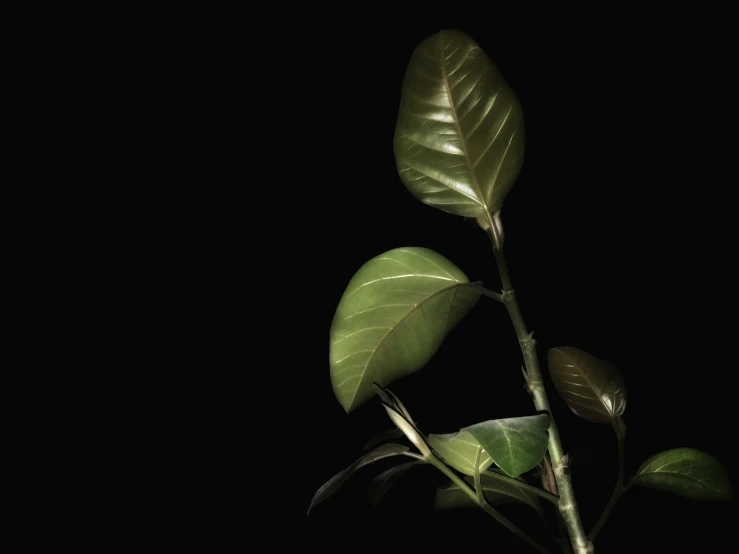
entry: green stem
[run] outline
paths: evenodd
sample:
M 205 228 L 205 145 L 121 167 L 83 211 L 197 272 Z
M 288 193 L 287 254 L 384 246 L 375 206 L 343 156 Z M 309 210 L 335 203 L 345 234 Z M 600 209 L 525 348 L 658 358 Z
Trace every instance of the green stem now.
M 483 474 L 488 477 L 510 484 L 537 495 L 542 498 L 556 505 L 559 503 L 559 497 L 556 496 L 528 483 L 509 477 L 503 474 L 491 471 L 484 471 Z
M 422 455 L 407 451 L 408 452 L 402 452 L 402 455 L 416 459 L 420 461 L 426 461 L 426 458 Z
M 478 281 L 476 282 L 468 283 L 467 286 L 475 290 L 481 294 L 489 297 L 493 299 L 498 301 L 503 302 L 503 298 L 501 294 L 492 291 L 483 287 L 482 286 L 482 281 Z
M 458 476 L 440 460 L 433 455 L 426 458 L 426 460 L 443 473 L 489 515 L 542 554 L 552 554 L 551 552 L 529 536 L 509 520 L 492 507 L 484 498 L 480 500 L 476 492 L 462 479 Z
M 528 378 L 528 388 L 532 395 L 536 409 L 548 413 L 550 417 L 548 448 L 552 462 L 560 499 L 559 508 L 571 541 L 574 554 L 593 554 L 594 547 L 587 537 L 578 513 L 577 505 L 568 469 L 562 460 L 564 454 L 557 427 L 550 408 L 537 358 L 534 339 L 528 333 L 515 296 L 502 248 L 502 237 L 491 217 L 486 229 L 491 241 L 503 288 L 503 300 L 509 313 L 521 347 Z
M 482 447 L 478 446 L 476 457 L 475 465 L 474 478 L 475 490 L 477 494 L 478 501 L 481 505 L 485 500 L 484 494 L 481 482 L 480 469 L 480 463 L 482 451 Z
M 625 492 L 624 486 L 625 470 L 625 438 L 623 434 L 619 429 L 617 421 L 614 421 L 614 429 L 616 433 L 618 445 L 618 461 L 619 467 L 617 481 L 609 501 L 603 512 L 591 531 L 588 536 L 589 540 L 594 542 L 601 529 L 608 518 L 623 492 Z

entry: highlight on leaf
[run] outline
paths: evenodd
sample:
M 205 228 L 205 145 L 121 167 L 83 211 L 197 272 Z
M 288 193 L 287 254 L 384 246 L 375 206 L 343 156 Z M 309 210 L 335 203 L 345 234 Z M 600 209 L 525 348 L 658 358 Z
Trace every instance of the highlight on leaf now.
M 524 125 L 522 109 L 513 91 L 498 69 L 476 42 L 463 32 L 456 30 L 444 30 L 429 37 L 419 44 L 412 55 L 403 81 L 400 106 L 394 141 L 396 164 L 401 180 L 409 191 L 422 202 L 446 212 L 466 217 L 488 219 L 501 207 L 521 169 L 524 153 Z
M 468 476 L 474 475 L 476 457 L 479 446 L 483 449 L 480 461 L 480 471 L 484 471 L 494 463 L 508 476 L 515 477 L 535 467 L 544 456 L 548 443 L 547 429 L 549 425 L 549 415 L 536 415 L 513 418 L 491 420 L 466 427 L 455 433 L 443 435 L 430 434 L 428 438 L 429 444 L 434 448 L 447 464 Z
M 517 477 L 521 474 L 534 468 L 542 459 L 546 452 L 548 444 L 548 435 L 546 431 L 550 423 L 550 417 L 544 413 L 539 415 L 491 420 L 472 425 L 462 429 L 474 437 L 497 466 L 506 474 L 511 477 Z
M 331 325 L 329 359 L 331 380 L 335 396 L 348 413 L 374 396 L 373 382 L 385 386 L 424 367 L 440 347 L 445 337 L 474 306 L 481 295 L 470 285 L 467 276 L 446 258 L 427 248 L 409 247 L 390 250 L 366 262 L 351 279 L 340 301 Z
M 611 364 L 575 347 L 564 346 L 550 349 L 548 353 L 548 364 L 551 377 L 559 394 L 575 414 L 593 423 L 608 423 L 617 425 L 617 429 L 626 429 L 617 420 L 624 412 L 626 404 L 626 384 L 620 372 Z

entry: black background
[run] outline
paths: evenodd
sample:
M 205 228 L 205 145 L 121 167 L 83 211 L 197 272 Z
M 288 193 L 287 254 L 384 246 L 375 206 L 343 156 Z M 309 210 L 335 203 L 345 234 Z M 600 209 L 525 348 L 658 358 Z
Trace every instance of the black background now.
M 732 221 L 729 216 L 734 142 L 724 134 L 735 126 L 727 70 L 730 66 L 715 13 L 641 25 L 636 15 L 617 22 L 608 15 L 558 14 L 513 18 L 505 26 L 488 17 L 403 26 L 383 20 L 335 27 L 309 18 L 299 30 L 267 25 L 225 42 L 216 28 L 154 40 L 144 63 L 136 66 L 133 94 L 143 116 L 133 159 L 142 168 L 130 191 L 129 299 L 132 391 L 129 425 L 137 458 L 127 533 L 155 546 L 234 552 L 267 540 L 259 549 L 269 551 L 291 544 L 343 552 L 352 548 L 479 544 L 491 550 L 530 551 L 480 511 L 434 512 L 431 508 L 436 473 L 419 467 L 400 482 L 377 511 L 369 509 L 364 486 L 386 463 L 361 470 L 343 490 L 306 517 L 309 500 L 321 484 L 360 455 L 365 440 L 392 425 L 377 401 L 346 415 L 333 396 L 328 371 L 328 331 L 335 308 L 350 277 L 369 258 L 398 246 L 433 248 L 493 291 L 501 288 L 486 235 L 463 219 L 421 204 L 403 186 L 395 170 L 392 141 L 403 74 L 416 43 L 442 28 L 461 28 L 492 57 L 518 95 L 526 118 L 527 147 L 524 167 L 502 210 L 511 275 L 528 328 L 536 333 L 542 365 L 551 346 L 573 345 L 616 364 L 628 383 L 627 477 L 650 455 L 669 448 L 692 446 L 711 453 L 731 468 L 734 297 Z M 427 368 L 391 385 L 425 432 L 446 433 L 480 420 L 533 414 L 533 405 L 522 387 L 520 350 L 503 305 L 483 299 L 450 335 Z M 621 501 L 598 539 L 597 552 L 622 552 L 628 548 L 719 551 L 728 539 L 731 504 L 698 503 L 648 489 L 633 489 Z M 608 499 L 615 476 L 615 441 L 611 429 L 582 421 L 568 410 L 544 377 L 567 452 L 591 445 L 595 464 L 572 464 L 572 476 L 586 529 L 592 525 Z M 539 534 L 524 507 L 503 508 L 515 522 Z

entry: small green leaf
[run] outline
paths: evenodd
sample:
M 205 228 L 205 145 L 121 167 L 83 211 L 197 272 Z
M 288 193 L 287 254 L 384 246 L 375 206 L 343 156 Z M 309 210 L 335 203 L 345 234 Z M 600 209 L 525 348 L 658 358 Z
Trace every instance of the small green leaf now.
M 311 509 L 331 496 L 345 483 L 354 472 L 364 466 L 384 458 L 392 456 L 401 455 L 409 450 L 407 446 L 389 443 L 391 444 L 385 444 L 359 458 L 345 469 L 335 475 L 319 488 L 312 499 L 308 509 L 308 514 L 310 514 Z
M 432 250 L 414 247 L 396 249 L 383 253 L 364 264 L 351 279 L 339 303 L 330 329 L 330 373 L 334 393 L 347 413 L 374 396 L 373 383 L 384 386 L 423 367 L 436 352 L 449 332 L 478 301 L 480 294 L 470 286 L 465 274 L 447 259 Z
M 444 30 L 429 37 L 419 44 L 411 56 L 402 87 L 399 113 L 395 132 L 394 147 L 397 169 L 404 184 L 413 195 L 426 204 L 455 215 L 488 218 L 501 207 L 521 169 L 524 155 L 524 126 L 522 109 L 513 91 L 497 68 L 477 44 L 463 32 L 456 30 Z
M 538 415 L 486 421 L 461 429 L 474 437 L 496 465 L 502 469 L 509 477 L 516 477 L 533 468 L 541 461 L 547 449 L 548 441 L 548 436 L 546 431 L 549 426 L 549 416 L 545 414 Z
M 393 467 L 381 473 L 369 483 L 369 495 L 370 501 L 373 506 L 377 506 L 381 501 L 389 490 L 397 481 L 401 477 L 407 472 L 407 470 L 422 462 L 410 462 Z
M 733 496 L 727 471 L 723 464 L 713 456 L 692 448 L 678 448 L 659 453 L 651 457 L 641 465 L 631 483 L 670 492 L 685 497 L 698 500 L 706 500 L 729 501 Z
M 448 465 L 468 476 L 474 476 L 475 466 L 475 461 L 478 449 L 481 445 L 471 434 L 465 431 L 460 431 L 456 433 L 446 434 L 429 434 L 428 441 L 431 446 Z M 494 460 L 484 451 L 481 455 L 480 471 L 484 471 L 491 465 Z
M 483 491 L 486 499 L 493 505 L 497 505 L 509 503 L 524 503 L 539 511 L 541 507 L 540 502 L 536 494 L 493 478 L 483 473 L 481 479 Z M 443 509 L 474 507 L 478 506 L 473 500 L 455 484 L 451 483 L 437 489 L 435 499 L 435 509 Z M 464 477 L 471 486 L 475 485 L 472 477 Z M 525 482 L 521 476 L 516 479 Z
M 574 347 L 560 347 L 550 349 L 548 355 L 549 372 L 560 395 L 575 414 L 591 422 L 614 424 L 623 413 L 626 405 L 626 384 L 620 372 L 611 364 Z

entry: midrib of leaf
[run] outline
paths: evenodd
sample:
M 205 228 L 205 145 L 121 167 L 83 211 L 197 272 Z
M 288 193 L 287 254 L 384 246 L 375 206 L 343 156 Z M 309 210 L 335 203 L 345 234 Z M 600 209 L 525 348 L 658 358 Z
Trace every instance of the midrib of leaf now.
M 365 364 L 361 368 L 360 373 L 362 375 L 357 385 L 351 398 L 352 405 L 364 379 L 366 377 L 367 371 L 376 353 L 390 334 L 394 333 L 401 323 L 404 323 L 406 318 L 417 309 L 422 307 L 428 301 L 442 293 L 458 287 L 466 285 L 466 283 L 455 282 L 454 285 L 447 286 L 436 291 L 420 301 L 417 304 L 411 305 L 410 309 L 403 314 L 398 323 L 389 328 L 379 341 L 377 347 L 370 350 L 371 354 L 369 355 Z M 449 311 L 451 311 L 454 296 L 450 301 Z M 448 328 L 448 315 L 445 327 Z M 439 278 L 447 281 L 448 279 Z
M 694 477 L 687 474 L 674 472 L 670 471 L 661 471 L 657 472 L 641 473 L 640 476 L 659 475 L 664 475 L 677 476 L 682 477 L 695 482 L 705 488 L 713 490 L 717 490 L 717 489 L 706 484 L 706 482 Z
M 576 377 L 580 376 L 586 383 L 595 394 L 597 398 L 597 402 L 604 407 L 607 411 L 613 415 L 611 412 L 615 412 L 615 401 L 613 404 L 613 410 L 609 410 L 607 405 L 603 401 L 600 394 L 597 393 L 597 389 L 595 385 L 594 381 L 588 378 L 587 374 L 572 364 L 567 364 L 566 367 L 570 367 L 575 369 L 578 372 L 569 374 Z M 575 402 L 577 404 L 584 407 L 585 409 L 594 410 L 593 408 L 588 406 L 581 403 Z M 570 394 L 569 390 L 567 394 Z
M 444 86 L 450 103 L 452 115 L 456 129 L 459 135 L 463 153 L 463 157 L 468 168 L 479 197 L 478 203 L 482 205 L 489 219 L 489 212 L 487 204 L 487 199 L 483 193 L 478 180 L 471 161 L 468 150 L 467 140 L 462 131 L 457 111 L 458 109 L 455 103 L 446 69 L 446 62 L 444 55 L 445 46 L 442 40 L 441 45 L 441 61 L 443 80 Z M 468 50 L 463 61 L 461 62 L 460 67 L 464 64 L 471 51 L 472 50 Z

